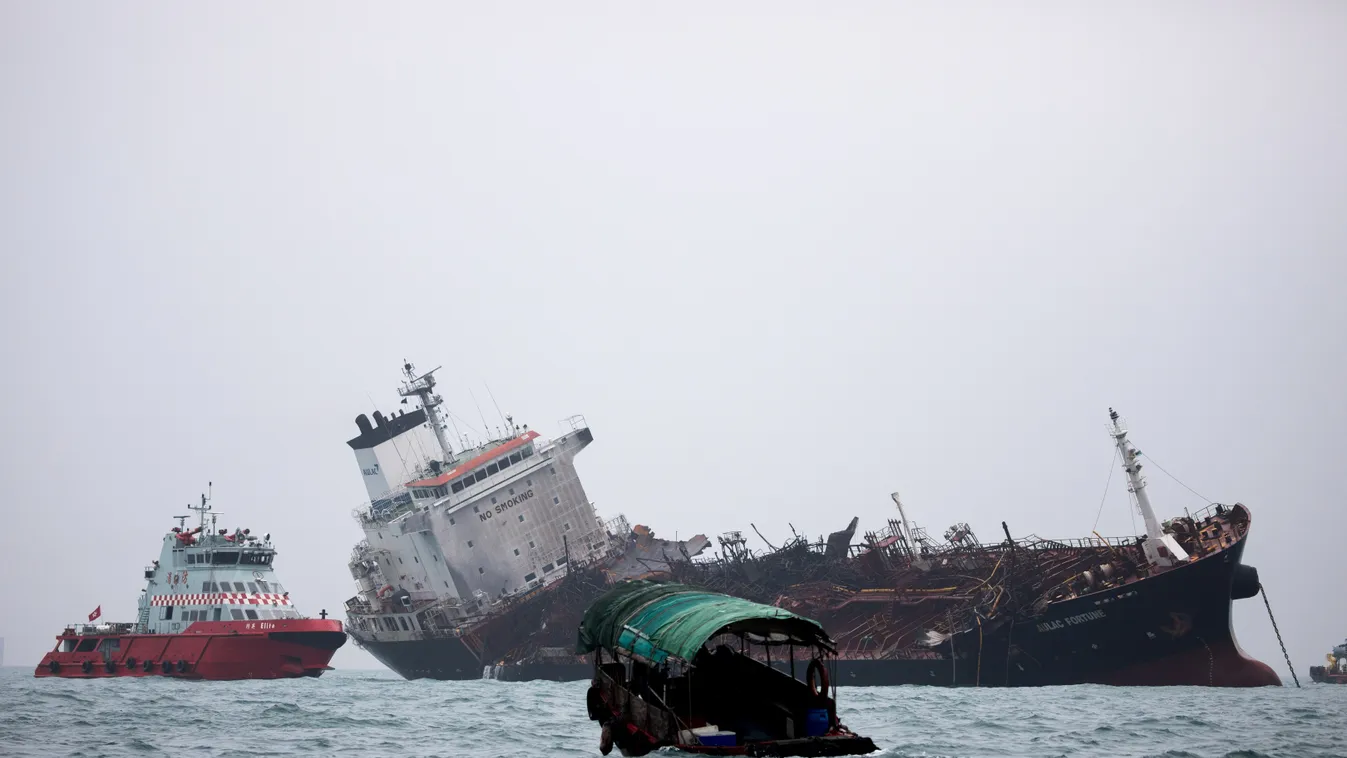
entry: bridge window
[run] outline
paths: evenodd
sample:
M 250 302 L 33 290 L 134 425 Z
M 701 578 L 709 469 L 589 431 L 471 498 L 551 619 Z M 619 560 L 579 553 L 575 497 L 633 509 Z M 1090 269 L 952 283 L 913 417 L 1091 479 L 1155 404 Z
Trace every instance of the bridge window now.
M 252 582 L 248 582 L 247 584 L 249 592 L 253 594 L 258 594 L 258 588 L 256 584 Z
M 213 592 L 213 583 L 209 582 L 203 582 L 201 591 L 204 593 Z
M 514 453 L 509 456 L 510 463 L 518 463 L 521 461 L 521 457 L 520 453 Z
M 564 556 L 557 558 L 556 563 L 558 566 L 563 565 L 567 562 L 567 558 Z
M 511 464 L 509 457 L 502 457 L 498 462 L 499 468 L 503 470 L 505 468 L 509 467 Z
M 403 631 L 409 631 L 409 629 L 406 618 L 399 616 L 398 620 Z
M 188 565 L 196 563 L 196 555 L 191 553 L 187 554 L 187 561 Z
M 521 453 L 522 457 L 525 458 L 530 457 L 533 453 L 532 447 L 526 447 Z
M 534 581 L 537 577 L 536 573 L 530 573 L 523 578 L 526 583 Z
M 248 619 L 253 620 L 257 620 L 258 616 L 256 611 L 252 609 L 244 609 Z
M 80 641 L 76 651 L 79 652 L 93 652 L 98 642 L 98 638 L 88 638 Z
M 492 463 L 487 466 L 485 470 L 488 475 L 496 474 L 499 470 L 499 466 L 495 463 Z
M 242 610 L 238 609 L 230 609 L 231 618 L 234 620 L 242 620 L 245 618 Z
M 487 473 L 485 467 L 476 471 L 475 473 L 475 477 L 477 481 L 483 481 L 487 477 Z
M 236 592 L 241 593 L 246 591 L 244 586 L 242 582 L 232 582 Z
M 555 567 L 553 563 L 549 563 L 545 565 L 542 570 L 546 573 L 553 571 Z
M 164 607 L 163 620 L 173 620 L 173 614 L 174 606 L 170 605 Z
M 452 483 L 451 489 L 453 493 L 457 493 L 462 491 L 464 487 L 464 482 L 460 480 Z
M 225 551 L 223 552 L 215 552 L 212 556 L 211 563 L 217 565 L 233 565 L 238 563 L 239 553 L 234 551 Z

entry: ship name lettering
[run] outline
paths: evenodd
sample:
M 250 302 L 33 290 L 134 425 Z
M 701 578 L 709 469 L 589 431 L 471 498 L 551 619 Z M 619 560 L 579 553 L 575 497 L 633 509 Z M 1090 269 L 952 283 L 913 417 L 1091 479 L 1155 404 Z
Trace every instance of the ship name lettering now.
M 1098 620 L 1105 617 L 1105 612 L 1102 610 L 1096 610 L 1041 623 L 1037 625 L 1037 630 L 1041 632 L 1053 631 L 1067 627 Z
M 502 513 L 518 504 L 522 503 L 534 497 L 534 492 L 531 488 L 523 492 L 495 505 L 493 509 L 488 510 L 478 514 L 480 521 L 486 521 L 494 516 Z

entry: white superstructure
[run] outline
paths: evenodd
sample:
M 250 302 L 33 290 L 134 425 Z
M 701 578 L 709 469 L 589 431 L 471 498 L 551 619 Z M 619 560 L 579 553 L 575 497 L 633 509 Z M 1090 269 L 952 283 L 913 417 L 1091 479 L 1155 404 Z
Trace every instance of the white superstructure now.
M 347 602 L 348 630 L 357 641 L 415 639 L 454 633 L 463 623 L 488 614 L 492 605 L 563 577 L 570 561 L 587 562 L 609 553 L 627 535 L 611 536 L 584 492 L 573 459 L 594 439 L 582 416 L 566 420 L 562 435 L 550 440 L 507 417 L 502 436 L 454 452 L 438 409 L 441 400 L 434 392 L 433 371 L 419 376 L 408 362 L 400 395 L 419 399 L 421 407 L 395 415 L 373 414 L 374 423 L 362 414 L 356 420 L 359 436 L 349 440 L 371 500 L 354 514 L 365 535 L 354 551 L 350 563 L 358 594 Z

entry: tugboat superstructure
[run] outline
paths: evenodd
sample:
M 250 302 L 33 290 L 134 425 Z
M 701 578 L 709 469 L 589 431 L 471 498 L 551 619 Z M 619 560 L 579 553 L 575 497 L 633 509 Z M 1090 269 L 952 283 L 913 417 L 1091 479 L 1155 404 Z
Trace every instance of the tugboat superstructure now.
M 101 614 L 101 606 L 90 615 L 89 624 L 70 625 L 58 637 L 58 645 L 40 661 L 34 676 L 87 677 L 161 674 L 196 679 L 282 678 L 320 675 L 346 638 L 339 620 L 305 618 L 296 610 L 288 592 L 277 579 L 273 566 L 276 550 L 268 533 L 259 538 L 248 529 L 219 529 L 208 497 L 203 494 L 200 506 L 187 506 L 198 513 L 198 526 L 188 529 L 185 525 L 190 516 L 178 516 L 179 524 L 164 536 L 159 557 L 143 570 L 147 585 L 139 600 L 136 623 L 93 623 Z

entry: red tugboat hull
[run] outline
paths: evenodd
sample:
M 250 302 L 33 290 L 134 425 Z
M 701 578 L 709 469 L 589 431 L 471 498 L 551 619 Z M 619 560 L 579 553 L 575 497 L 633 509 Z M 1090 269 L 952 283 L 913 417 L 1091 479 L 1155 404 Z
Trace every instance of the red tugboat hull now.
M 46 654 L 35 670 L 35 677 L 91 678 L 164 676 L 187 679 L 216 680 L 272 679 L 322 675 L 336 650 L 347 641 L 339 619 L 279 619 L 270 621 L 241 621 L 195 622 L 179 634 L 76 634 L 72 628 L 58 637 L 57 649 Z M 75 651 L 60 650 L 70 640 Z

